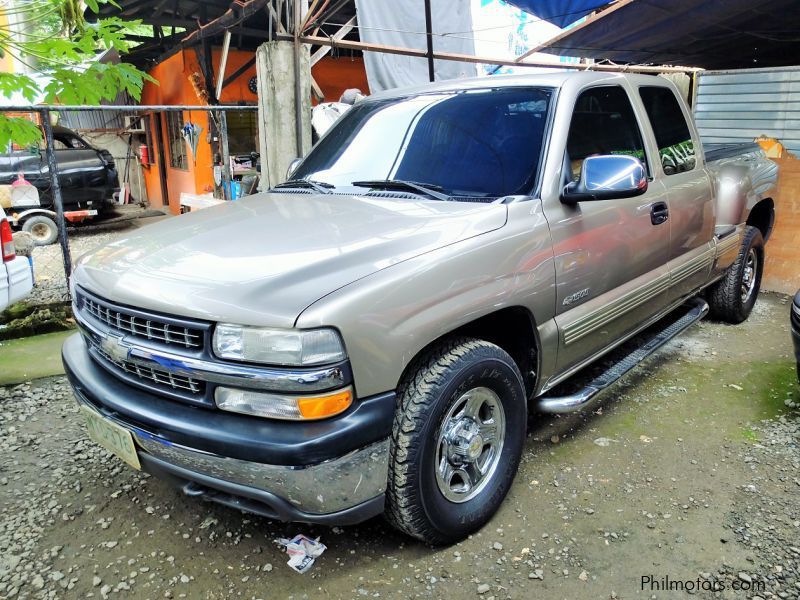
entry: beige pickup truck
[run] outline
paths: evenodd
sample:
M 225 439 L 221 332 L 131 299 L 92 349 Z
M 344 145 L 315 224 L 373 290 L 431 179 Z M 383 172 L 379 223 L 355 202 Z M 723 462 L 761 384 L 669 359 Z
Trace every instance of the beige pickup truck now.
M 63 361 L 93 438 L 130 464 L 170 480 L 186 493 L 277 519 L 327 524 L 355 523 L 383 513 L 402 531 L 431 543 L 452 543 L 484 525 L 499 507 L 514 480 L 531 414 L 579 411 L 654 350 L 706 314 L 734 323 L 747 319 L 758 294 L 766 242 L 774 220 L 775 167 L 755 145 L 703 147 L 689 111 L 672 84 L 660 77 L 586 72 L 462 80 L 373 95 L 348 111 L 290 174 L 290 180 L 265 193 L 173 219 L 134 232 L 81 258 L 72 278 L 74 313 L 81 330 L 64 344 Z M 574 394 L 555 395 L 554 387 L 633 336 L 644 341 Z

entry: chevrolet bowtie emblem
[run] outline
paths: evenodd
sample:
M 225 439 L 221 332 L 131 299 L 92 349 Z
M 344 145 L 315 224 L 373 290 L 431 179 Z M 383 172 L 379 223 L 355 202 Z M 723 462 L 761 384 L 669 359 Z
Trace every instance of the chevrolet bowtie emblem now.
M 122 362 L 128 359 L 131 347 L 124 343 L 121 336 L 109 334 L 100 340 L 100 347 L 111 359 L 117 362 Z

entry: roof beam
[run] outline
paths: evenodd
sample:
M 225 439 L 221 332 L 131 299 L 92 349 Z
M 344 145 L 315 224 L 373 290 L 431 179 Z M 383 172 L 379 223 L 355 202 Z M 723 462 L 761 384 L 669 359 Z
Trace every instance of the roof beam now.
M 330 37 L 337 42 L 345 37 L 355 27 L 356 17 L 354 16 L 345 23 L 345 24 Z M 323 46 L 316 51 L 310 58 L 310 64 L 312 67 L 328 53 L 332 50 L 332 46 L 328 45 L 329 46 Z
M 597 64 L 591 65 L 541 61 L 533 62 L 529 61 L 519 62 L 513 59 L 504 59 L 446 52 L 433 51 L 433 59 L 450 60 L 462 62 L 515 66 L 545 67 L 559 69 L 586 70 L 618 72 L 660 73 L 677 72 L 692 72 L 700 69 L 689 67 L 621 65 Z M 427 58 L 428 54 L 426 50 L 346 40 L 333 41 L 326 37 L 312 36 L 300 36 L 300 43 L 324 46 L 334 46 L 339 48 L 388 53 L 423 58 Z M 294 40 L 293 36 L 285 34 L 277 34 L 275 39 L 287 41 Z
M 562 39 L 594 23 L 624 7 L 631 4 L 637 0 L 621 0 L 606 9 L 590 16 L 584 21 L 576 26 L 562 31 L 557 35 L 550 39 L 535 46 L 516 58 L 514 63 L 520 63 L 530 56 L 556 43 Z
M 237 69 L 229 76 L 224 80 L 223 85 L 223 89 L 255 65 L 256 59 L 255 54 L 250 59 Z

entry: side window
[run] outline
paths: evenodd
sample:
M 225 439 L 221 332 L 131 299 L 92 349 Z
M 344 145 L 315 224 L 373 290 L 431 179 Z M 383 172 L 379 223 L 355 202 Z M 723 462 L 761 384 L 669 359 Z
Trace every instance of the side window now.
M 658 147 L 660 158 L 665 174 L 670 175 L 694 169 L 696 164 L 694 147 L 689 128 L 678 101 L 671 89 L 662 87 L 641 87 L 639 92 L 654 133 Z
M 573 178 L 577 179 L 580 174 L 583 161 L 586 157 L 594 155 L 622 154 L 636 157 L 646 165 L 643 141 L 632 106 L 626 92 L 620 86 L 605 86 L 585 90 L 577 99 L 570 126 L 567 143 L 567 152 Z

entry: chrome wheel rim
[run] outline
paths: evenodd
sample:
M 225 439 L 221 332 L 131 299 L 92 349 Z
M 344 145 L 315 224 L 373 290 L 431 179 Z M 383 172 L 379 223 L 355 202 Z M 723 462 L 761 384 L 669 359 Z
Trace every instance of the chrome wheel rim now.
M 744 268 L 741 287 L 741 298 L 743 303 L 747 303 L 751 297 L 755 288 L 757 278 L 758 260 L 754 249 L 750 249 L 747 256 Z
M 504 443 L 505 431 L 505 415 L 501 401 L 494 391 L 484 386 L 468 390 L 454 402 L 443 419 L 438 433 L 435 468 L 438 487 L 445 498 L 455 503 L 465 502 L 480 494 L 492 479 L 497 470 Z

